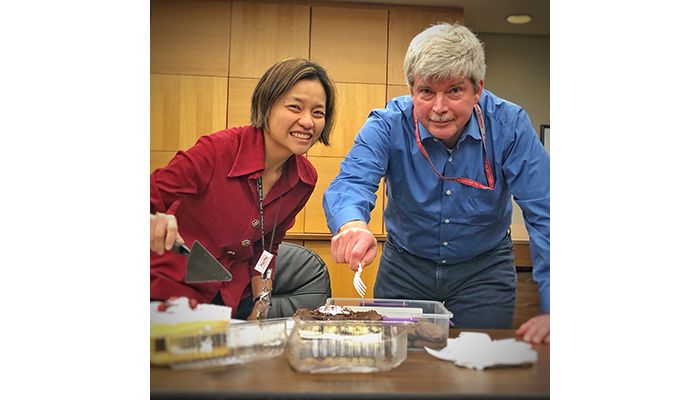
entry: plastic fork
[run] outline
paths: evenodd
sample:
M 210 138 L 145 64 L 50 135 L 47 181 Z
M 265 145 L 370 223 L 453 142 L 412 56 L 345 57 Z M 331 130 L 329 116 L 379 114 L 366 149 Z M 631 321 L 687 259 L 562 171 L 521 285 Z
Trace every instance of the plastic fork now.
M 362 264 L 360 263 L 357 270 L 354 275 L 353 282 L 354 287 L 357 292 L 360 296 L 364 298 L 365 296 L 366 290 L 367 288 L 364 282 L 362 281 L 361 276 L 362 268 Z

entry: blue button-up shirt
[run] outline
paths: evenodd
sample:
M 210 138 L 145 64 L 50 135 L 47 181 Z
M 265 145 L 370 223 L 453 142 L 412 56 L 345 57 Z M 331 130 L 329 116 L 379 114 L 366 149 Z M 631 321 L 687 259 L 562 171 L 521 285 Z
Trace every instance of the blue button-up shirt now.
M 530 238 L 534 280 L 538 283 L 543 312 L 549 313 L 549 158 L 537 135 L 525 110 L 484 90 L 479 102 L 485 121 L 487 157 L 495 178 L 495 190 L 479 189 L 456 182 L 440 180 L 416 144 L 411 96 L 403 96 L 392 99 L 385 108 L 373 110 L 358 134 L 351 150 L 341 164 L 340 173 L 331 183 L 324 194 L 323 205 L 330 230 L 335 234 L 344 223 L 354 220 L 368 221 L 376 199 L 375 193 L 381 178 L 385 176 L 387 200 L 384 217 L 387 232 L 397 244 L 412 254 L 444 265 L 467 261 L 493 248 L 503 239 L 511 223 L 512 213 L 511 194 L 521 208 Z M 451 152 L 419 123 L 420 138 L 436 169 L 447 177 L 465 177 L 487 185 L 481 136 L 475 111 Z

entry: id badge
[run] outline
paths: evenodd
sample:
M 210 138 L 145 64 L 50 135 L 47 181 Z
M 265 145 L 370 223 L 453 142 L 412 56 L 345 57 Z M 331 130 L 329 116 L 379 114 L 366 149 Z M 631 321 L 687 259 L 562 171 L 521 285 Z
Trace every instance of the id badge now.
M 263 251 L 260 258 L 257 263 L 254 269 L 262 274 L 267 270 L 268 266 L 272 260 L 274 256 L 273 254 L 265 250 L 263 250 Z

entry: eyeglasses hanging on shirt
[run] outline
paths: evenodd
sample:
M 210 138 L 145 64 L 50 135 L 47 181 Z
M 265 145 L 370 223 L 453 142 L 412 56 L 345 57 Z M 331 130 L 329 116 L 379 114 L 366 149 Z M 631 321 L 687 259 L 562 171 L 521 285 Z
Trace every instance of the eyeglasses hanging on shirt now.
M 487 186 L 474 180 L 462 177 L 447 177 L 443 175 L 437 170 L 424 147 L 420 139 L 417 117 L 413 109 L 413 116 L 415 127 L 415 134 L 417 146 L 421 152 L 428 161 L 436 174 L 442 180 L 459 182 L 459 183 L 480 189 L 493 190 L 495 186 L 495 180 L 487 158 L 485 125 L 481 109 L 478 104 L 475 104 L 474 109 L 476 113 L 482 140 L 482 146 L 483 152 L 485 173 L 488 184 Z

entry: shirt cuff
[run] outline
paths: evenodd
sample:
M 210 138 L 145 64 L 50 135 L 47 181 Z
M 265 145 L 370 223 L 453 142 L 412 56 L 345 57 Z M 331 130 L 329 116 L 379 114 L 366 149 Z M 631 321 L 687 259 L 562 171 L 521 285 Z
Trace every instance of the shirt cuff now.
M 347 209 L 336 213 L 328 222 L 328 226 L 330 230 L 332 235 L 337 234 L 339 229 L 346 223 L 355 220 L 359 220 L 368 223 L 365 219 L 361 212 L 351 209 Z

